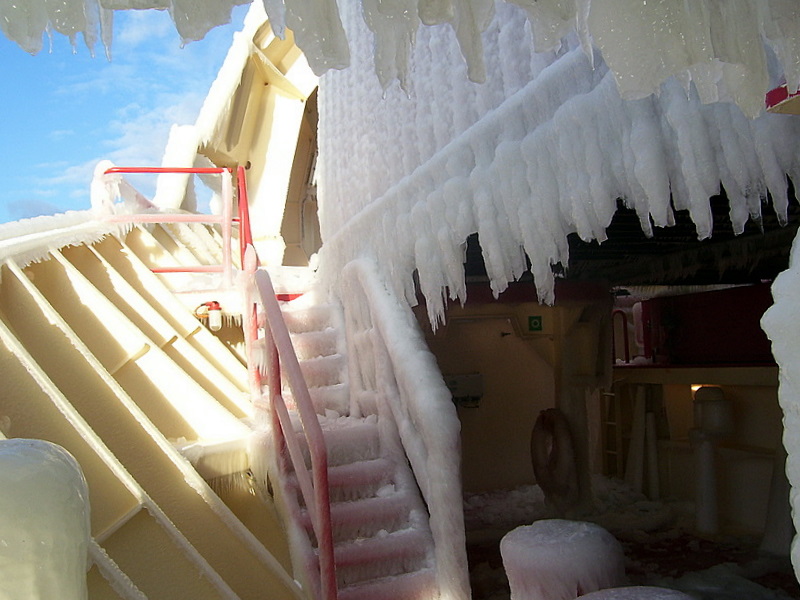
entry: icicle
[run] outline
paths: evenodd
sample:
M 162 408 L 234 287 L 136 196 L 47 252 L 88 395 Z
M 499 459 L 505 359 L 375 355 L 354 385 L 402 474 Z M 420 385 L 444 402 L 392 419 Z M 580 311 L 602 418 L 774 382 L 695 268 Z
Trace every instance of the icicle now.
M 426 25 L 435 25 L 453 21 L 455 14 L 455 10 L 453 4 L 453 0 L 418 0 L 418 12 L 420 20 Z
M 284 0 L 263 0 L 264 9 L 269 19 L 270 25 L 274 34 L 281 39 L 285 39 L 286 17 L 286 8 L 284 4 Z
M 576 0 L 507 0 L 525 9 L 528 14 L 533 35 L 534 47 L 535 52 L 544 52 L 560 48 L 562 38 L 576 27 Z M 588 26 L 584 21 L 587 15 L 588 2 L 584 0 L 577 0 L 580 4 L 582 22 L 580 27 L 588 36 Z
M 296 43 L 302 48 L 310 66 L 316 75 L 321 75 L 329 69 L 341 69 L 347 67 L 350 61 L 349 49 L 335 0 L 285 0 L 286 10 L 286 26 L 294 32 Z
M 87 21 L 84 9 L 84 0 L 45 0 L 45 5 L 50 24 L 55 31 L 69 37 L 74 51 L 75 49 L 75 37 L 78 33 L 87 31 Z
M 481 38 L 481 34 L 488 26 L 494 15 L 494 0 L 454 0 L 455 6 L 455 30 L 457 39 L 463 55 L 467 63 L 468 75 L 470 80 L 476 83 L 483 83 L 486 78 L 485 67 L 483 57 L 483 46 Z
M 195 0 L 170 0 L 170 14 L 183 43 L 200 40 L 213 28 L 230 22 L 231 12 L 234 6 L 240 4 L 240 0 L 217 0 L 213 3 L 209 2 L 199 3 Z
M 784 69 L 785 80 L 790 93 L 796 92 L 800 83 L 800 5 L 793 0 L 770 0 L 758 4 L 762 14 L 764 32 Z
M 44 0 L 29 0 L 25 2 L 12 2 L 7 0 L 0 3 L 0 27 L 7 38 L 15 42 L 24 50 L 34 55 L 41 51 L 43 44 L 43 35 L 48 23 L 48 16 Z
M 374 51 L 375 71 L 382 86 L 385 90 L 394 78 L 399 79 L 402 89 L 408 90 L 409 55 L 419 23 L 416 12 L 414 0 L 362 0 L 362 7 L 365 21 L 375 37 Z

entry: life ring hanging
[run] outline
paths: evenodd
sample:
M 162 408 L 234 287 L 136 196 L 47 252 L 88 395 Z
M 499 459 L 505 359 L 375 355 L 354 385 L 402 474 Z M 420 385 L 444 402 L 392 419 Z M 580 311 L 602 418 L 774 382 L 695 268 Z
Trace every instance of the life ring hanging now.
M 547 502 L 562 514 L 579 504 L 579 488 L 572 435 L 566 417 L 558 408 L 550 408 L 540 412 L 533 429 L 531 437 L 531 457 L 534 474 Z

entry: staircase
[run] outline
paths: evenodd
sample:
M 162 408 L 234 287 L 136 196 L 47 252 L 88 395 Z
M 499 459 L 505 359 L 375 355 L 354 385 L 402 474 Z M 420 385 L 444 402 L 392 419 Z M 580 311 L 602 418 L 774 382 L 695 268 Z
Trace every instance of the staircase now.
M 434 569 L 433 541 L 428 521 L 428 514 L 400 443 L 394 423 L 391 419 L 383 419 L 376 413 L 351 417 L 341 308 L 334 305 L 303 305 L 303 299 L 283 304 L 283 313 L 324 434 L 328 455 L 330 496 L 338 597 L 344 600 L 391 598 L 397 600 L 425 600 L 439 598 Z M 302 555 L 301 560 L 313 567 L 316 560 L 316 542 L 295 474 L 286 456 L 278 458 L 284 509 L 294 518 L 286 519 L 297 528 L 295 553 Z M 284 388 L 283 393 L 291 410 L 293 403 L 290 390 Z M 306 466 L 311 467 L 307 454 Z

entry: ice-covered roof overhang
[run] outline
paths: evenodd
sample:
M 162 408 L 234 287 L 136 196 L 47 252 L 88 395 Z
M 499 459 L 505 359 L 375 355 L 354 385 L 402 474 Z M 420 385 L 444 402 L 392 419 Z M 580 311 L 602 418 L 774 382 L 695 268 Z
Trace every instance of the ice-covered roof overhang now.
M 563 36 L 576 30 L 589 57 L 592 45 L 600 49 L 624 99 L 639 99 L 657 91 L 663 81 L 673 75 L 694 81 L 704 103 L 723 97 L 735 101 L 749 117 L 762 111 L 765 93 L 771 88 L 766 64 L 773 53 L 792 93 L 800 82 L 800 4 L 795 0 L 710 0 L 649 2 L 641 0 L 507 0 L 527 11 L 537 52 L 558 47 Z M 44 31 L 56 31 L 74 39 L 81 33 L 90 49 L 100 40 L 109 51 L 111 43 L 114 10 L 128 9 L 168 9 L 183 41 L 200 40 L 211 28 L 229 21 L 231 9 L 247 0 L 29 0 L 0 3 L 0 27 L 5 35 L 33 54 L 41 50 Z M 362 0 L 363 15 L 374 36 L 375 72 L 384 86 L 398 78 L 403 85 L 408 74 L 410 49 L 420 25 L 450 24 L 467 62 L 470 79 L 481 82 L 485 75 L 482 35 L 494 16 L 496 0 Z M 318 75 L 331 68 L 340 69 L 349 65 L 350 53 L 336 0 L 262 0 L 274 31 L 281 36 L 287 27 L 295 32 L 297 43 Z

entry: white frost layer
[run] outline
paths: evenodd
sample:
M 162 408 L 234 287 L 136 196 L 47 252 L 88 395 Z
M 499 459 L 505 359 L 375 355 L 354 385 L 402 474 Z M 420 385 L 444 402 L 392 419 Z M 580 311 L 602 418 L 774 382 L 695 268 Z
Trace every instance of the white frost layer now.
M 71 245 L 89 244 L 100 240 L 107 235 L 120 231 L 118 226 L 97 221 L 92 211 L 71 211 L 62 214 L 34 217 L 0 225 L 0 261 L 12 258 L 22 266 L 46 258 L 51 250 Z
M 512 600 L 571 600 L 582 593 L 618 586 L 625 582 L 624 555 L 621 545 L 612 535 L 600 526 L 591 523 L 552 519 L 538 521 L 529 526 L 520 527 L 506 534 L 501 541 L 500 548 L 504 566 L 509 580 Z
M 779 400 L 783 413 L 783 444 L 788 456 L 786 464 L 786 474 L 792 489 L 789 496 L 795 530 L 800 531 L 800 441 L 800 381 L 797 376 L 800 372 L 800 353 L 797 345 L 800 338 L 800 264 L 800 242 L 796 237 L 791 251 L 789 269 L 778 276 L 771 289 L 775 304 L 766 311 L 760 324 L 772 342 L 772 353 L 779 366 Z M 791 547 L 790 553 L 796 576 L 800 579 L 800 537 L 795 535 Z
M 662 86 L 660 95 L 633 101 L 621 100 L 613 74 L 598 55 L 593 64 L 578 47 L 557 57 L 520 52 L 519 39 L 525 25 L 513 11 L 498 11 L 497 26 L 486 39 L 500 55 L 487 86 L 473 86 L 439 63 L 445 55 L 453 57 L 453 48 L 439 48 L 440 38 L 418 36 L 416 48 L 419 70 L 411 97 L 381 97 L 381 88 L 353 72 L 329 73 L 321 80 L 318 179 L 323 247 L 320 256 L 320 274 L 335 290 L 342 267 L 354 258 L 371 254 L 390 280 L 395 294 L 415 304 L 414 271 L 434 325 L 443 319 L 446 298 L 465 301 L 464 244 L 468 235 L 478 232 L 493 292 L 497 295 L 525 271 L 527 255 L 541 301 L 554 301 L 552 264 L 568 264 L 567 234 L 576 233 L 584 240 L 604 241 L 619 198 L 637 212 L 644 233 L 674 224 L 673 209 L 689 211 L 701 240 L 710 236 L 713 223 L 708 199 L 724 186 L 731 203 L 731 219 L 736 233 L 742 232 L 748 219 L 759 219 L 768 191 L 779 219 L 786 221 L 787 173 L 800 182 L 800 154 L 795 150 L 800 121 L 792 116 L 765 114 L 752 120 L 731 103 L 703 104 L 697 86 L 690 85 L 688 91 L 673 77 Z M 369 57 L 369 35 L 354 35 L 354 62 Z M 345 21 L 359 34 L 357 14 Z
M 88 598 L 86 579 L 90 533 L 88 488 L 79 465 L 69 453 L 59 446 L 42 440 L 12 439 L 0 441 L 0 597 L 33 600 L 49 600 L 57 597 L 66 600 L 79 600 Z
M 380 398 L 378 409 L 382 424 L 393 419 L 402 444 L 394 460 L 409 461 L 430 515 L 430 528 L 434 539 L 437 583 L 443 598 L 469 598 L 469 588 L 460 473 L 460 423 L 451 398 L 411 311 L 387 291 L 374 263 L 363 260 L 351 262 L 341 274 L 348 296 L 345 313 L 351 374 L 358 374 L 350 380 L 351 393 L 357 397 L 360 393 L 376 393 Z
M 607 589 L 593 592 L 579 597 L 585 600 L 691 600 L 692 597 L 679 591 L 649 586 L 633 586 L 629 587 Z

